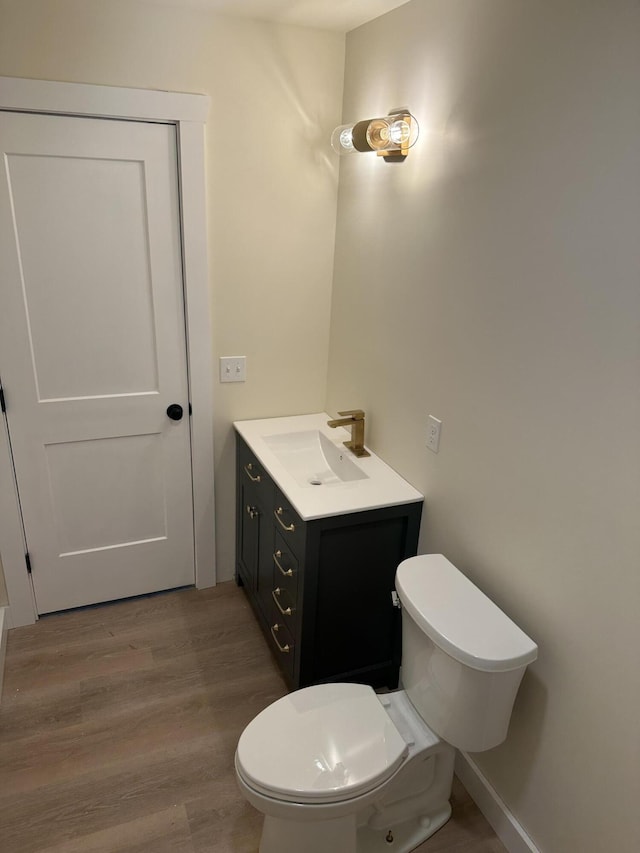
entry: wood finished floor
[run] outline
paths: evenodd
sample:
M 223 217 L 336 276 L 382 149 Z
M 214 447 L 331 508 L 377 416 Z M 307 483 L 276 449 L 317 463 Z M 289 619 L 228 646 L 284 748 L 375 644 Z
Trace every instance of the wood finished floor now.
M 35 625 L 9 632 L 3 697 L 0 707 L 0 850 L 9 853 L 256 853 L 262 818 L 243 799 L 234 783 L 233 754 L 241 730 L 261 709 L 287 692 L 242 592 L 231 582 L 206 591 L 184 590 L 46 617 Z M 459 783 L 455 782 L 452 820 L 417 850 L 421 853 L 504 853 L 505 849 Z

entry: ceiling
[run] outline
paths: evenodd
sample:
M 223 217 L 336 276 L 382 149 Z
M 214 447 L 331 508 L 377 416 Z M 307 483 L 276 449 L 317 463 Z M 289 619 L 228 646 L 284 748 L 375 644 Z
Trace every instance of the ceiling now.
M 407 0 L 142 0 L 145 4 L 210 10 L 227 14 L 261 19 L 346 32 L 391 10 L 409 1 Z

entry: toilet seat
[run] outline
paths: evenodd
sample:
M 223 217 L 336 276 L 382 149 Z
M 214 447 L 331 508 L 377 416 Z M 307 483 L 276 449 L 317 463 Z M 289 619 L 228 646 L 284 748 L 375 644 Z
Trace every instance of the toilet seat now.
M 408 746 L 370 686 L 340 683 L 319 685 L 299 690 L 280 699 L 261 712 L 245 729 L 239 741 L 236 756 L 236 767 L 244 782 L 263 795 L 286 802 L 299 803 L 336 803 L 355 798 L 377 787 L 392 775 L 408 754 Z

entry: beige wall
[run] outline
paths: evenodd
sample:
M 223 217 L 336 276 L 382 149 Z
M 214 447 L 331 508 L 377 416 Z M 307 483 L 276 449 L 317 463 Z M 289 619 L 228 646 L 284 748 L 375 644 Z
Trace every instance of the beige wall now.
M 403 164 L 387 164 L 368 154 L 341 159 L 328 398 L 329 411 L 361 405 L 367 410 L 371 447 L 427 495 L 420 551 L 443 552 L 492 596 L 540 645 L 539 660 L 525 676 L 507 743 L 478 759 L 483 771 L 544 853 L 631 853 L 640 849 L 638 798 L 640 794 L 640 617 L 640 147 L 640 5 L 634 0 L 538 2 L 534 0 L 417 0 L 347 35 L 344 120 L 355 120 L 407 104 L 419 118 L 423 135 Z M 444 421 L 438 456 L 425 449 L 426 417 L 431 413 Z
M 336 160 L 328 154 L 325 141 L 340 115 L 344 61 L 344 36 L 335 33 L 235 19 L 210 13 L 150 6 L 128 0 L 105 3 L 80 0 L 0 0 L 0 75 L 204 93 L 211 95 L 212 109 L 207 128 L 207 178 L 212 300 L 215 334 L 215 368 L 218 355 L 246 355 L 248 380 L 244 385 L 215 385 L 215 410 L 218 570 L 220 580 L 232 577 L 234 546 L 234 485 L 232 420 L 322 410 L 325 398 L 337 178 Z

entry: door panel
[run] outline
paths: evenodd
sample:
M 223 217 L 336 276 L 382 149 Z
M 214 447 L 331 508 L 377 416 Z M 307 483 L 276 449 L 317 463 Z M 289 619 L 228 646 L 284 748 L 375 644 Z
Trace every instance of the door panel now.
M 193 528 L 188 417 L 172 422 L 165 411 L 174 402 L 188 408 L 175 132 L 169 125 L 0 112 L 0 144 L 5 158 L 0 171 L 0 367 L 38 611 L 44 612 L 194 583 Z
M 35 379 L 40 400 L 148 391 L 157 391 L 158 376 L 154 335 L 153 297 L 149 264 L 149 245 L 146 219 L 143 163 L 60 157 L 31 157 L 8 155 L 6 164 L 14 210 L 16 232 L 19 236 L 23 294 L 32 341 Z M 102 288 L 81 286 L 95 278 L 96 272 L 110 286 Z M 56 199 L 55 217 L 48 205 L 41 204 L 42 197 Z M 78 359 L 78 353 L 92 352 L 92 359 Z
M 119 546 L 141 541 L 166 538 L 167 533 L 161 435 L 130 436 L 46 445 L 45 449 L 58 543 L 63 555 Z M 109 526 L 103 524 L 104 506 L 110 507 Z

